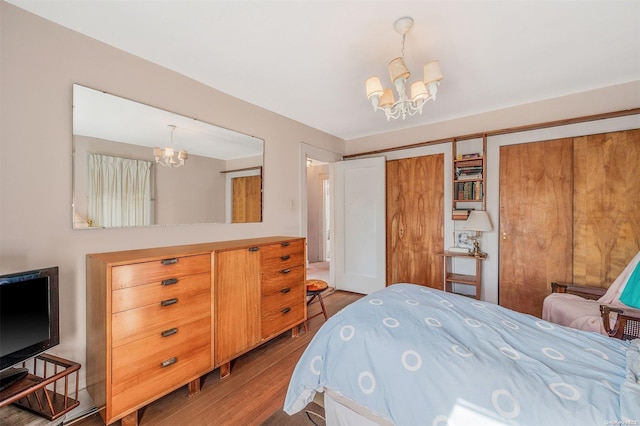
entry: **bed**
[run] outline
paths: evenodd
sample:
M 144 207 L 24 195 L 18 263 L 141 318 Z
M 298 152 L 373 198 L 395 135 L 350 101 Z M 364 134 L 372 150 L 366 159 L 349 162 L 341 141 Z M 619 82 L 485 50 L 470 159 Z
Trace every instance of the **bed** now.
M 489 303 L 413 284 L 395 284 L 360 299 L 330 318 L 316 334 L 300 359 L 290 381 L 284 407 L 285 412 L 293 414 L 303 409 L 319 391 L 324 393 L 327 424 L 384 424 L 407 425 L 490 424 L 544 425 L 557 424 L 640 424 L 640 340 L 623 341 L 592 333 L 561 326 Z

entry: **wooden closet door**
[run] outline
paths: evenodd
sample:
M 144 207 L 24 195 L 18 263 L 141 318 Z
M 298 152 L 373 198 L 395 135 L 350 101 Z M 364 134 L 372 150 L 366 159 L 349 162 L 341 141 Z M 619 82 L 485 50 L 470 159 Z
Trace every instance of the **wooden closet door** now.
M 500 217 L 499 276 L 499 304 L 508 308 L 541 317 L 543 299 L 550 293 L 551 280 L 570 282 L 572 275 L 572 237 L 573 157 L 572 138 L 507 146 L 500 147 Z
M 640 203 L 637 198 L 640 193 L 640 130 L 625 131 L 574 138 L 574 213 L 573 224 L 574 228 L 573 245 L 573 282 L 577 284 L 608 288 L 640 249 Z
M 234 178 L 232 180 L 232 223 L 262 222 L 262 177 L 258 175 L 255 176 L 249 176 Z
M 227 362 L 259 343 L 261 339 L 261 262 L 260 251 L 252 247 L 244 247 L 238 249 L 218 252 L 214 253 L 215 261 L 214 285 L 215 291 L 215 316 L 216 320 L 215 347 L 214 352 L 216 366 Z
M 387 162 L 387 194 L 386 198 L 387 210 L 387 240 L 386 244 L 387 272 L 387 285 L 400 282 L 407 282 L 424 285 L 438 289 L 442 289 L 442 259 L 435 254 L 443 248 L 444 207 L 444 154 L 438 154 L 390 161 Z

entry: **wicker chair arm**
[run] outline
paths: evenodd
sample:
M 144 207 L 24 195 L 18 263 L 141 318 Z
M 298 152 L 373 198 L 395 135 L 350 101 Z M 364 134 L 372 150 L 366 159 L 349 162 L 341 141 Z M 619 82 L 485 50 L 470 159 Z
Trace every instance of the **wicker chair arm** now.
M 582 286 L 566 283 L 551 282 L 552 293 L 564 293 L 577 295 L 587 299 L 596 300 L 603 296 L 606 293 L 607 289 L 599 287 Z
M 640 310 L 631 308 L 622 309 L 605 305 L 600 305 L 600 311 L 604 327 L 609 336 L 624 340 L 628 340 L 640 338 Z M 615 324 L 611 328 L 610 317 L 611 313 L 617 313 Z

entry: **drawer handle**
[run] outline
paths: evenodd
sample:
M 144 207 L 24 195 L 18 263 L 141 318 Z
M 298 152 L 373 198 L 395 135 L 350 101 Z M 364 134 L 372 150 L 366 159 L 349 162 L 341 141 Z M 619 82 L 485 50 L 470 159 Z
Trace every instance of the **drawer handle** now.
M 289 255 L 283 255 L 285 256 L 281 256 L 281 260 L 285 261 L 291 258 L 290 257 Z
M 291 308 L 289 307 L 287 307 L 281 310 L 282 315 L 283 314 L 285 314 L 291 311 Z
M 286 269 L 281 270 L 282 275 L 283 274 L 286 274 L 292 271 L 291 270 L 291 269 L 288 268 Z
M 286 293 L 290 292 L 290 288 L 284 288 L 281 291 L 281 293 L 287 294 Z
M 282 245 L 282 247 L 288 247 L 290 244 L 290 242 L 284 242 L 280 245 Z
M 161 301 L 161 306 L 169 306 L 178 303 L 178 299 L 176 298 L 171 298 L 173 299 L 169 299 Z
M 171 328 L 173 329 L 166 330 L 161 333 L 162 337 L 168 337 L 177 333 L 178 332 L 178 328 Z
M 161 363 L 161 368 L 165 368 L 171 365 L 176 363 L 178 361 L 177 357 L 173 357 Z
M 168 259 L 163 259 L 162 262 L 163 265 L 169 265 L 178 263 L 178 259 L 176 258 L 172 258 Z
M 248 250 L 251 252 L 255 252 L 259 251 L 259 247 L 250 247 Z
M 162 285 L 165 286 L 175 284 L 179 281 L 178 280 L 177 278 L 170 278 L 172 279 L 167 279 L 162 281 Z

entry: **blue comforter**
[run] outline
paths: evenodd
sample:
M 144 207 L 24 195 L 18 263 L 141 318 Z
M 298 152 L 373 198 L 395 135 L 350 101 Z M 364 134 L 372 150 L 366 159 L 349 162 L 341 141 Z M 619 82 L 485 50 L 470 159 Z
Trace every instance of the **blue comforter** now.
M 297 364 L 288 389 L 284 410 L 290 414 L 300 411 L 313 397 L 316 391 L 332 390 L 398 425 L 428 425 L 445 424 L 463 413 L 499 423 L 529 425 L 576 424 L 587 425 L 640 424 L 640 341 L 625 342 L 597 334 L 566 328 L 486 302 L 411 284 L 396 284 L 360 299 L 329 319 L 318 332 Z

